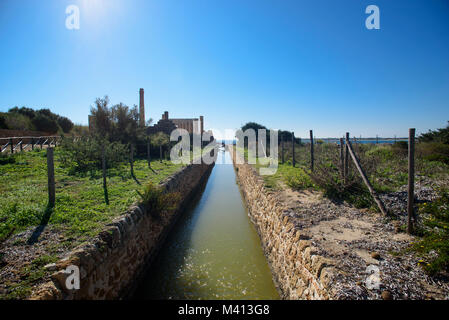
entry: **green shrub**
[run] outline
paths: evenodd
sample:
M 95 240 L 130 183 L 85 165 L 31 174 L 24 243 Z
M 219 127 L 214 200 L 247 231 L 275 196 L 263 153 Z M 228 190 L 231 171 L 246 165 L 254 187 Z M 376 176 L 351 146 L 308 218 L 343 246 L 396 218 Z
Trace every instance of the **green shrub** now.
M 73 122 L 69 119 L 65 117 L 59 116 L 57 118 L 58 125 L 60 126 L 64 133 L 69 133 L 72 129 L 74 126 Z
M 421 142 L 438 142 L 446 144 L 449 144 L 449 124 L 445 127 L 447 128 L 442 128 L 435 130 L 429 130 L 429 132 L 422 134 L 417 138 Z
M 417 144 L 416 150 L 417 156 L 422 158 L 428 161 L 438 161 L 449 165 L 449 145 L 439 142 L 424 142 Z
M 315 185 L 324 191 L 324 195 L 329 198 L 336 201 L 346 201 L 358 208 L 371 208 L 376 210 L 375 204 L 367 188 L 361 178 L 351 159 L 348 176 L 346 180 L 342 179 L 341 165 L 339 155 L 339 150 L 330 144 L 324 148 L 322 148 L 318 158 L 317 155 L 314 171 L 311 177 Z M 361 165 L 369 177 L 375 172 L 375 167 L 372 160 L 373 157 L 387 157 L 383 148 L 381 150 L 379 146 L 373 147 L 366 145 L 359 144 L 356 146 L 352 145 L 356 152 L 363 156 L 360 159 Z M 370 152 L 371 150 L 375 150 L 375 156 L 367 157 L 362 155 Z
M 370 150 L 366 151 L 365 155 L 368 157 L 373 157 L 380 160 L 385 161 L 392 160 L 393 158 L 393 152 L 391 147 L 389 146 L 376 146 Z
M 51 118 L 48 116 L 44 114 L 39 113 L 32 119 L 32 123 L 34 127 L 37 131 L 40 131 L 50 133 L 57 133 L 60 128 L 56 120 Z
M 0 114 L 0 129 L 8 129 L 8 127 L 6 123 L 6 116 L 4 114 Z
M 443 189 L 438 190 L 439 197 L 432 202 L 423 203 L 419 207 L 419 213 L 424 216 L 423 222 L 424 228 L 422 232 L 424 237 L 418 242 L 413 244 L 412 249 L 425 255 L 427 261 L 421 260 L 420 265 L 430 274 L 435 274 L 441 271 L 449 271 L 449 189 Z M 430 255 L 431 252 L 436 252 L 436 255 Z
M 5 153 L 0 153 L 0 165 L 9 164 L 15 163 L 16 161 L 15 157 L 13 155 L 3 154 Z
M 71 120 L 65 117 L 55 114 L 48 109 L 33 110 L 33 109 L 25 107 L 20 108 L 16 107 L 9 109 L 8 113 L 1 114 L 4 119 L 2 124 L 0 119 L 0 128 L 20 130 L 35 130 L 50 133 L 57 133 L 61 128 L 63 132 L 68 133 L 73 128 L 73 124 Z
M 70 138 L 63 138 L 61 145 L 61 152 L 58 154 L 63 167 L 69 168 L 70 174 L 91 172 L 102 169 L 102 145 L 104 145 L 105 150 L 106 164 L 108 168 L 116 167 L 127 159 L 129 154 L 127 146 L 117 142 L 110 142 L 92 137 L 84 137 L 75 141 Z
M 10 236 L 13 231 L 17 228 L 24 227 L 31 225 L 37 225 L 41 220 L 44 212 L 39 206 L 33 207 L 22 207 L 18 205 L 20 204 L 16 202 L 7 205 L 1 208 L 0 213 L 0 242 L 4 240 Z
M 394 143 L 393 143 L 391 147 L 393 152 L 395 155 L 406 156 L 408 153 L 408 142 L 404 141 L 399 141 Z
M 12 114 L 13 113 L 20 114 L 27 117 L 31 119 L 33 119 L 35 116 L 36 111 L 33 110 L 33 109 L 25 107 L 20 108 L 16 107 L 9 109 L 8 113 Z
M 142 193 L 136 190 L 142 200 L 142 204 L 150 215 L 155 218 L 160 218 L 162 213 L 170 211 L 175 205 L 179 198 L 178 194 L 174 193 L 164 193 L 162 189 L 150 182 L 145 187 Z
M 284 176 L 285 181 L 287 185 L 293 189 L 300 190 L 310 188 L 314 186 L 313 182 L 309 175 L 301 168 L 291 168 L 294 170 L 289 170 Z
M 30 119 L 27 117 L 21 114 L 15 113 L 7 113 L 5 117 L 5 123 L 7 128 L 13 130 L 28 130 L 33 129 L 33 127 Z
M 75 124 L 70 132 L 72 135 L 79 136 L 85 136 L 89 134 L 89 130 L 88 126 L 81 125 L 79 124 Z

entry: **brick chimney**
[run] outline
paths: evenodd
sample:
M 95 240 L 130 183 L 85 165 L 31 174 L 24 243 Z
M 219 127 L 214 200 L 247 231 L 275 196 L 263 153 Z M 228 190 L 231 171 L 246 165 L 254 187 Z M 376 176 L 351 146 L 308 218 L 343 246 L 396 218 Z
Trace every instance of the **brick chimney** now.
M 200 116 L 200 133 L 201 135 L 204 131 L 204 117 L 202 116 Z
M 139 124 L 141 127 L 145 127 L 145 115 L 144 98 L 144 90 L 142 87 L 139 92 L 140 96 L 139 109 L 140 110 L 139 117 Z

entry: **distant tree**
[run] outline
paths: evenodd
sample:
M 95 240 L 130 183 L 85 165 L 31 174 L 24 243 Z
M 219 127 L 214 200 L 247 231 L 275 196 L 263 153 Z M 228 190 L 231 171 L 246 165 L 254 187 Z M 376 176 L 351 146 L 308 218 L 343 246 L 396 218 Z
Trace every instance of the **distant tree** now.
M 256 136 L 256 140 L 258 137 L 258 129 L 267 129 L 266 134 L 267 142 L 268 146 L 270 142 L 270 130 L 268 129 L 264 126 L 260 124 L 253 122 L 249 122 L 240 128 L 244 131 L 248 129 L 252 129 L 255 130 Z M 278 142 L 280 142 L 282 138 L 285 142 L 290 142 L 292 138 L 292 132 L 288 131 L 279 130 L 278 133 Z M 301 143 L 301 139 L 297 137 L 295 137 L 295 142 L 297 143 Z
M 122 103 L 109 107 L 109 100 L 106 95 L 103 99 L 99 98 L 95 100 L 95 106 L 91 108 L 91 114 L 94 118 L 94 127 L 95 129 L 94 134 L 105 138 L 112 142 L 113 141 L 117 141 L 124 144 L 136 144 L 139 138 L 143 139 L 144 129 L 139 127 L 139 114 L 137 106 L 131 108 Z
M 110 137 L 112 128 L 112 118 L 111 111 L 108 106 L 109 104 L 109 99 L 107 95 L 103 99 L 99 98 L 96 99 L 95 104 L 91 109 L 91 114 L 94 118 L 94 126 L 96 134 L 103 137 L 107 139 Z
M 418 138 L 419 142 L 440 142 L 445 144 L 449 144 L 449 122 L 448 120 L 448 125 L 444 128 L 439 129 L 435 130 L 429 130 L 429 132 L 421 134 Z
M 34 110 L 30 108 L 25 107 L 19 108 L 17 106 L 8 110 L 9 113 L 16 113 L 21 114 L 28 117 L 28 118 L 32 119 L 34 118 L 36 114 L 35 110 Z
M 67 117 L 59 116 L 57 118 L 57 122 L 59 126 L 60 126 L 64 133 L 69 133 L 72 129 L 74 126 L 73 122 L 69 119 Z
M 59 128 L 60 128 L 56 120 L 48 116 L 44 113 L 39 113 L 32 119 L 32 123 L 36 129 L 36 130 L 49 133 L 54 133 L 58 132 Z
M 170 139 L 168 135 L 162 132 L 157 132 L 157 133 L 151 136 L 151 143 L 156 146 L 159 146 L 160 154 L 160 162 L 162 162 L 162 148 L 170 143 Z
M 255 130 L 257 136 L 257 133 L 258 129 L 267 129 L 266 127 L 260 124 L 253 122 L 249 122 L 247 123 L 241 127 L 242 131 L 246 131 L 247 129 L 251 129 Z
M 51 119 L 57 120 L 56 119 L 56 115 L 49 110 L 51 109 L 46 108 L 42 108 L 44 109 L 40 109 L 35 112 L 36 114 L 40 114 L 45 116 Z
M 6 123 L 6 116 L 2 114 L 0 116 L 0 129 L 8 129 L 8 127 Z
M 24 116 L 30 119 L 32 124 L 33 124 L 34 128 L 29 127 L 25 129 L 35 129 L 41 131 L 55 133 L 61 128 L 64 133 L 68 133 L 73 127 L 73 124 L 71 120 L 65 117 L 57 115 L 47 108 L 41 109 L 36 111 L 30 108 L 24 107 L 21 108 L 16 107 L 9 109 L 9 114 L 16 114 Z
M 255 132 L 256 139 L 258 139 L 258 131 L 259 129 L 263 129 L 267 130 L 266 135 L 267 133 L 267 140 L 269 140 L 269 130 L 264 126 L 260 124 L 253 122 L 249 122 L 247 123 L 241 127 L 241 130 L 244 132 L 249 129 L 253 129 Z
M 116 141 L 120 141 L 123 143 L 132 143 L 136 141 L 138 137 L 138 125 L 139 115 L 138 111 L 137 106 L 130 108 L 122 103 L 119 103 L 111 108 L 111 112 L 113 131 L 113 139 Z
M 6 127 L 11 130 L 27 130 L 34 129 L 34 128 L 29 118 L 19 113 L 6 113 L 5 116 Z
M 86 136 L 89 134 L 89 130 L 88 126 L 80 125 L 82 124 L 75 124 L 72 130 L 71 129 L 71 134 L 75 135 L 76 136 Z

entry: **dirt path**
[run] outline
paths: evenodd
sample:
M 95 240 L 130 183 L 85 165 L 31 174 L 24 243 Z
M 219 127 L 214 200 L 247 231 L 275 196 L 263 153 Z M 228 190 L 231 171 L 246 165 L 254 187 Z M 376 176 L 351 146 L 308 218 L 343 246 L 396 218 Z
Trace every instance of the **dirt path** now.
M 378 214 L 354 208 L 346 204 L 333 203 L 316 191 L 306 191 L 296 192 L 283 185 L 283 190 L 279 192 L 279 197 L 288 208 L 288 214 L 292 217 L 297 229 L 301 230 L 302 238 L 312 241 L 313 245 L 320 251 L 317 253 L 334 261 L 336 267 L 340 272 L 334 288 L 339 299 L 449 299 L 449 290 L 448 279 L 442 279 L 432 278 L 426 275 L 418 264 L 420 258 L 406 249 L 415 238 L 399 231 L 400 221 L 389 221 Z

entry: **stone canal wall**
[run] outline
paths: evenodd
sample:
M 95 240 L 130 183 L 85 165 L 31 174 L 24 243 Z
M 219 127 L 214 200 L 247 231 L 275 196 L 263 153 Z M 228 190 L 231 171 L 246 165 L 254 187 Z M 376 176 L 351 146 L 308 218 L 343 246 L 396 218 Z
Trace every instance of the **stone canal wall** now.
M 176 219 L 209 175 L 213 165 L 200 164 L 196 165 L 188 165 L 160 184 L 166 192 L 174 192 L 179 194 L 180 200 L 177 209 L 169 214 L 163 215 L 156 219 L 146 212 L 144 208 L 136 205 L 132 207 L 124 214 L 116 219 L 110 224 L 94 239 L 89 243 L 74 250 L 68 256 L 56 263 L 53 269 L 56 271 L 52 276 L 50 281 L 39 287 L 30 298 L 34 300 L 63 299 L 114 299 L 127 297 L 133 290 L 135 285 L 151 262 L 167 236 Z M 68 275 L 64 271 L 71 265 L 78 266 L 80 273 L 80 290 L 67 290 L 66 283 Z
M 230 150 L 236 172 L 237 179 L 248 209 L 249 215 L 259 234 L 264 252 L 272 272 L 274 281 L 282 299 L 333 299 L 331 285 L 336 276 L 332 261 L 328 260 L 317 254 L 317 250 L 309 240 L 302 239 L 300 231 L 295 229 L 286 209 L 273 192 L 267 190 L 262 179 L 253 167 L 247 164 L 237 164 L 231 147 Z

